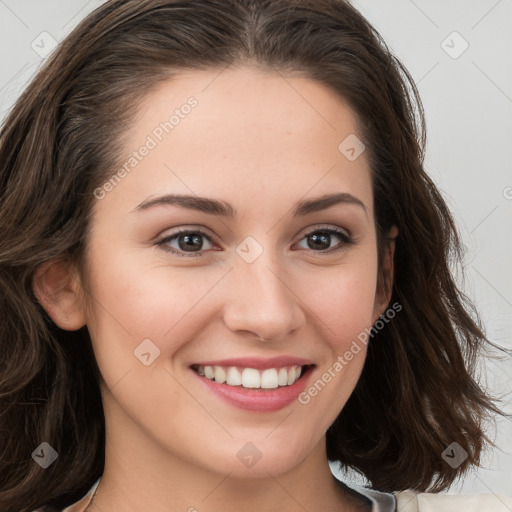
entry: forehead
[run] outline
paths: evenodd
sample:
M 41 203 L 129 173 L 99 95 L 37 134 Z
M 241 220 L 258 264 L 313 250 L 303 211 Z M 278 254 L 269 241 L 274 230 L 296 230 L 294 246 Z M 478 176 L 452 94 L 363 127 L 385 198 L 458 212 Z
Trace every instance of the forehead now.
M 124 138 L 126 150 L 124 159 L 119 165 L 126 164 L 132 153 L 147 148 L 114 192 L 119 196 L 121 190 L 138 197 L 133 200 L 169 191 L 221 198 L 230 201 L 239 210 L 248 197 L 258 193 L 258 207 L 267 202 L 289 203 L 308 195 L 319 195 L 336 191 L 352 193 L 360 197 L 371 211 L 372 195 L 370 174 L 364 151 L 357 159 L 347 158 L 346 145 L 357 146 L 362 137 L 358 130 L 355 114 L 337 94 L 326 86 L 308 78 L 247 68 L 184 71 L 160 84 L 144 98 Z

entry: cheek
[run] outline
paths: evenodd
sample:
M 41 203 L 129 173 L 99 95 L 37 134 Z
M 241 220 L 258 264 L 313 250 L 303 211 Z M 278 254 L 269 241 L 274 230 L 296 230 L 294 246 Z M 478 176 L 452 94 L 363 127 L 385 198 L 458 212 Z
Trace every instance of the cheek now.
M 306 298 L 306 302 L 318 319 L 318 323 L 324 325 L 326 338 L 330 340 L 330 345 L 338 351 L 344 351 L 347 344 L 372 324 L 374 312 L 377 280 L 377 260 L 369 254 L 367 258 L 362 257 L 357 262 L 333 268 L 322 274 L 317 274 L 315 282 L 307 284 L 307 289 L 303 288 L 302 296 Z
M 171 356 L 185 343 L 195 335 L 195 329 L 200 329 L 207 320 L 202 302 L 215 287 L 223 275 L 224 269 L 172 268 L 164 263 L 156 263 L 134 251 L 118 251 L 111 255 L 99 245 L 91 253 L 92 261 L 102 261 L 102 265 L 94 265 L 91 274 L 90 314 L 88 324 L 99 365 L 108 368 L 115 361 L 116 371 L 140 364 L 134 357 L 134 352 L 144 340 L 150 339 L 162 356 Z M 102 254 L 101 258 L 94 259 L 94 254 Z
M 310 410 L 310 414 L 320 417 L 316 420 L 327 430 L 346 403 L 358 381 L 366 358 L 368 335 L 373 322 L 375 295 L 377 280 L 377 261 L 373 251 L 369 250 L 350 263 L 332 269 L 324 275 L 317 274 L 316 286 L 309 286 L 308 304 L 312 311 L 312 318 L 317 318 L 316 327 L 322 330 L 324 345 L 322 364 L 310 385 L 299 397 L 299 402 Z

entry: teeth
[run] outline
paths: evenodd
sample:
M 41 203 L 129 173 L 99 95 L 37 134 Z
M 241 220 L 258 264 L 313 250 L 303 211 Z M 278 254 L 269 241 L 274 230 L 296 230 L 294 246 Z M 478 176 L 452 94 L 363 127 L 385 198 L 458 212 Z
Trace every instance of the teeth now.
M 215 366 L 214 369 L 214 377 L 216 382 L 220 383 L 224 383 L 226 380 L 226 374 L 225 370 L 221 367 L 219 366 Z
M 236 367 L 229 367 L 227 373 L 227 378 L 226 383 L 231 386 L 238 386 L 242 384 L 242 376 Z
M 204 372 L 204 376 L 209 379 L 212 380 L 214 379 L 214 371 L 212 367 L 210 366 L 205 366 L 203 372 Z
M 288 384 L 288 373 L 286 369 L 285 368 L 281 368 L 279 371 L 278 378 L 278 385 L 280 386 L 284 386 Z
M 267 369 L 262 372 L 261 377 L 261 388 L 269 389 L 278 388 L 278 374 L 276 369 Z
M 258 370 L 250 368 L 245 368 L 242 372 L 242 387 L 249 388 L 260 388 L 260 374 Z
M 289 385 L 297 380 L 298 380 L 299 377 L 301 372 L 301 368 L 296 366 L 295 366 L 293 367 L 292 367 L 288 374 L 288 385 Z
M 261 371 L 253 368 L 221 367 L 220 366 L 199 366 L 195 369 L 198 374 L 218 383 L 225 383 L 231 386 L 241 386 L 245 388 L 256 389 L 272 389 L 293 384 L 297 381 L 301 374 L 301 367 L 296 366 L 277 368 L 270 368 Z

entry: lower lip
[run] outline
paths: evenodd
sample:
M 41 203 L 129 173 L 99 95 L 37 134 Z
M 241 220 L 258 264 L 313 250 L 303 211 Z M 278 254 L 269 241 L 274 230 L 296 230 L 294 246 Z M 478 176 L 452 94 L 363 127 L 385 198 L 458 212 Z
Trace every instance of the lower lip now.
M 307 368 L 304 374 L 292 385 L 280 387 L 272 389 L 249 389 L 238 386 L 232 386 L 225 384 L 221 384 L 193 372 L 207 388 L 228 403 L 241 409 L 253 411 L 266 412 L 271 412 L 279 410 L 289 405 L 295 400 L 297 400 L 301 392 L 305 389 L 307 380 L 314 368 L 312 366 Z

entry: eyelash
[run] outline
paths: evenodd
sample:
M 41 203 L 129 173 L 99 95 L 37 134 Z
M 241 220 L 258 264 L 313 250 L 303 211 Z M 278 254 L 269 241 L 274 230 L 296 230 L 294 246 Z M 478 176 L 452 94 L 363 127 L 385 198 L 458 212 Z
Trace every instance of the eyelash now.
M 192 230 L 188 229 L 182 229 L 156 242 L 156 245 L 160 247 L 164 250 L 181 257 L 201 257 L 204 250 L 186 252 L 188 251 L 180 251 L 169 247 L 167 244 L 174 239 L 184 234 L 198 234 L 205 237 L 213 244 L 212 238 L 199 229 Z M 298 242 L 316 233 L 322 233 L 337 236 L 341 241 L 339 245 L 334 248 L 318 251 L 312 249 L 308 249 L 314 253 L 323 254 L 330 254 L 338 251 L 355 244 L 355 240 L 350 235 L 343 231 L 335 228 L 330 227 L 328 228 L 317 228 L 305 234 Z

